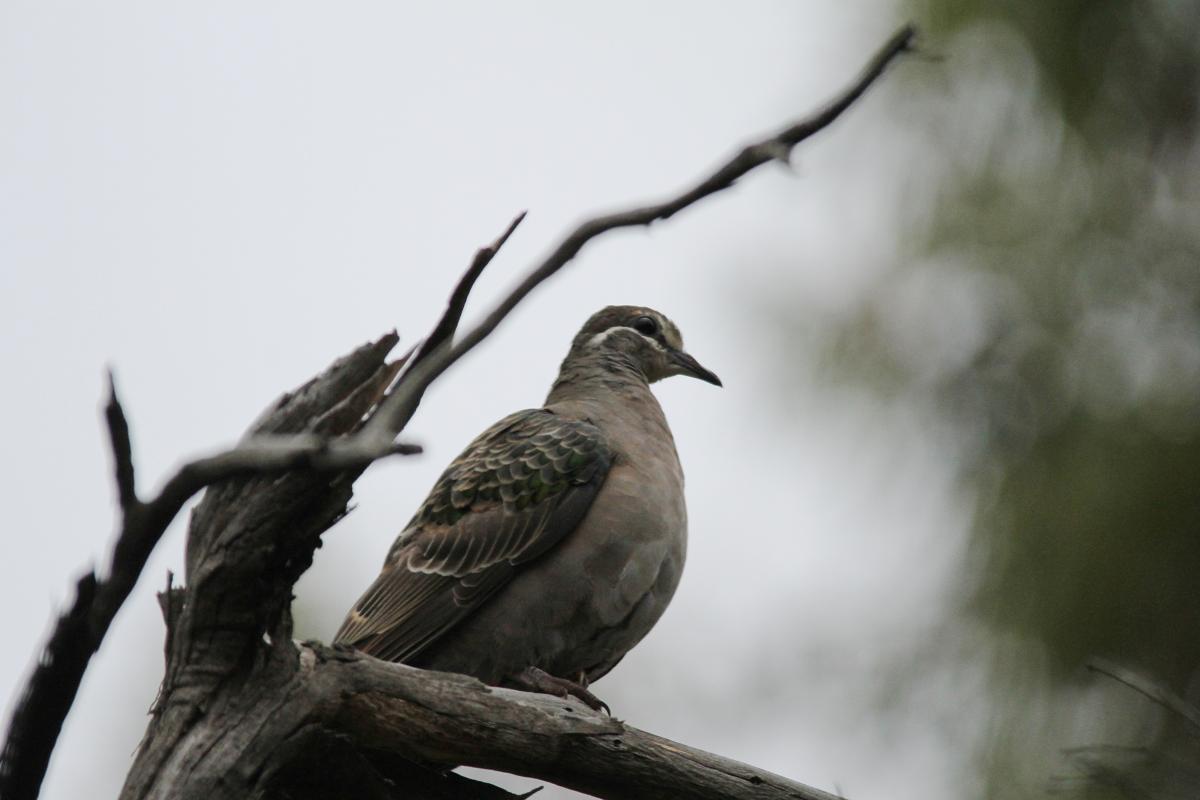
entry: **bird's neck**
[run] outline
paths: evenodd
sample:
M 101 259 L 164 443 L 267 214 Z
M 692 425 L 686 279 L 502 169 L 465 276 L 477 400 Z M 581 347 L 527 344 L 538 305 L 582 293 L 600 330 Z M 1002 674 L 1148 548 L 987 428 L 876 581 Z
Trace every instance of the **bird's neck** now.
M 546 399 L 546 405 L 567 401 L 579 401 L 604 398 L 612 401 L 613 395 L 626 396 L 632 399 L 653 398 L 646 377 L 635 364 L 621 353 L 609 351 L 600 351 L 590 353 L 569 355 L 561 366 L 560 371 Z
M 618 453 L 635 443 L 650 453 L 658 453 L 650 462 L 672 465 L 671 469 L 678 470 L 678 460 L 674 447 L 674 441 L 664 414 L 641 370 L 618 354 L 590 353 L 583 356 L 567 357 L 544 405 L 553 412 L 589 421 L 600 426 L 610 438 L 610 445 Z

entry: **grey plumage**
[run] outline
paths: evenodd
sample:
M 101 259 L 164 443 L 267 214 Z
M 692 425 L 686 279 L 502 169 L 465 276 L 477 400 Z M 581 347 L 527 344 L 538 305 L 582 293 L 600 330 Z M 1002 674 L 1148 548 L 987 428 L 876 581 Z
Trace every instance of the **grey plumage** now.
M 424 503 L 390 549 L 381 574 L 350 612 L 334 640 L 385 659 L 473 675 L 488 683 L 546 689 L 521 678 L 531 667 L 555 677 L 572 693 L 604 675 L 651 629 L 676 591 L 686 552 L 686 519 L 682 473 L 668 424 L 648 384 L 673 374 L 687 374 L 719 385 L 719 379 L 684 352 L 677 327 L 659 313 L 642 307 L 618 306 L 604 309 L 591 317 L 575 338 L 543 408 L 520 411 L 501 420 L 475 439 L 441 476 Z

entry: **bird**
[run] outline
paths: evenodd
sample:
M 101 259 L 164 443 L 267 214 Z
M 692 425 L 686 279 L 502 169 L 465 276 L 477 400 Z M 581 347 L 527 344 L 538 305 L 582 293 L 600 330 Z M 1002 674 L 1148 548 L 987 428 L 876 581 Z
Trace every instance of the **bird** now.
M 381 573 L 349 611 L 333 642 L 388 661 L 474 676 L 486 684 L 576 698 L 596 711 L 609 707 L 589 690 L 656 624 L 678 587 L 686 554 L 687 524 L 683 474 L 670 428 L 649 384 L 678 374 L 721 386 L 720 378 L 685 351 L 679 328 L 663 314 L 646 306 L 609 306 L 593 314 L 576 334 L 542 407 L 511 413 L 483 432 L 448 466 L 387 553 Z

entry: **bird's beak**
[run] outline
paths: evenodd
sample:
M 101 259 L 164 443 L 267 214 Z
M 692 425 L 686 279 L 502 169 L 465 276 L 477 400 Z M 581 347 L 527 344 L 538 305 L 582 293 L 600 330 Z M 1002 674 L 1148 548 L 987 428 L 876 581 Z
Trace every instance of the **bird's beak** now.
M 702 366 L 694 357 L 684 351 L 671 349 L 670 358 L 673 364 L 680 370 L 680 374 L 685 374 L 717 386 L 722 386 L 722 382 L 716 374 Z

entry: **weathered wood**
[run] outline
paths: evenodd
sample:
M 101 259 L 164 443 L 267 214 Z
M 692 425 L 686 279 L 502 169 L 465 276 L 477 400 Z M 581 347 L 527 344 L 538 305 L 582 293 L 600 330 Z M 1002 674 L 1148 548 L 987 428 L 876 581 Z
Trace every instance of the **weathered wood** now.
M 342 775 L 345 790 L 361 779 L 368 785 L 355 792 L 373 793 L 379 767 L 371 753 L 400 757 L 412 784 L 445 781 L 443 771 L 457 765 L 495 769 L 555 783 L 603 798 L 725 800 L 837 800 L 836 796 L 771 773 L 647 733 L 572 700 L 487 686 L 473 678 L 387 663 L 354 652 L 313 643 L 262 645 L 261 666 L 234 688 L 227 685 L 202 717 L 194 719 L 170 758 L 156 766 L 156 781 L 138 796 L 152 800 L 217 800 L 270 795 L 281 782 L 289 782 L 292 797 L 325 797 L 327 781 L 313 784 L 312 794 L 301 793 L 297 779 L 316 763 L 323 763 L 326 776 L 344 768 L 338 758 L 364 773 Z M 495 787 L 445 784 L 443 789 L 478 793 L 456 796 L 485 797 Z
M 336 729 L 359 742 L 403 754 L 410 759 L 488 768 L 540 779 L 612 800 L 663 800 L 681 798 L 696 800 L 837 800 L 836 796 L 745 764 L 647 733 L 569 699 L 487 686 L 470 677 L 425 671 L 310 644 L 304 646 L 301 659 L 312 659 L 314 680 L 320 690 L 334 693 L 321 704 L 323 714 Z
M 272 686 L 290 684 L 288 670 L 276 674 L 262 666 L 287 664 L 288 655 L 263 646 L 264 634 L 286 643 L 291 629 L 288 613 L 293 583 L 310 563 L 322 533 L 343 516 L 352 493 L 351 485 L 364 466 L 336 473 L 295 470 L 283 474 L 233 478 L 211 486 L 191 516 L 188 535 L 185 587 L 172 596 L 166 675 L 148 729 L 123 790 L 122 797 L 153 796 L 157 786 L 173 787 L 165 796 L 187 782 L 195 748 L 207 748 L 206 737 L 222 738 L 221 728 L 214 727 L 213 708 L 228 707 L 233 717 L 218 720 L 233 740 L 237 718 L 268 712 Z M 298 389 L 281 397 L 256 422 L 247 436 L 313 431 L 332 437 L 354 431 L 385 390 L 400 366 L 385 359 L 398 340 L 393 332 L 352 352 Z M 257 702 L 241 707 L 248 697 L 231 689 L 243 685 L 252 686 Z

